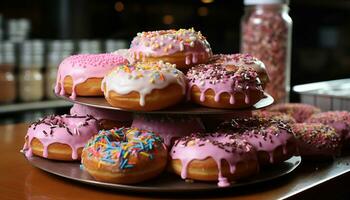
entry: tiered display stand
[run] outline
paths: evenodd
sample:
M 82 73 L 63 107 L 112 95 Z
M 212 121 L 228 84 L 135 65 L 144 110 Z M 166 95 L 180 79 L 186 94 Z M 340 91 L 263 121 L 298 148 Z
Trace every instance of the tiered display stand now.
M 108 188 L 118 189 L 127 191 L 146 192 L 192 192 L 199 191 L 216 190 L 239 187 L 271 180 L 288 174 L 295 170 L 301 162 L 301 158 L 296 156 L 295 156 L 280 164 L 264 167 L 260 171 L 260 173 L 246 180 L 232 183 L 231 186 L 226 188 L 218 187 L 216 182 L 202 182 L 198 181 L 190 182 L 182 180 L 179 176 L 166 171 L 160 176 L 148 181 L 133 185 L 126 185 L 101 182 L 95 180 L 86 172 L 80 168 L 80 162 L 63 162 L 50 160 L 33 156 L 35 157 L 27 158 L 32 165 L 47 172 L 72 180 L 92 185 Z M 133 111 L 116 108 L 109 105 L 103 97 L 97 97 L 93 98 L 89 97 L 78 97 L 74 100 L 66 96 L 57 96 L 63 99 L 71 102 L 93 107 L 114 110 L 117 112 L 131 112 L 140 114 L 177 115 L 195 115 L 200 117 L 209 115 L 214 116 L 226 115 L 234 116 L 241 115 L 242 113 L 251 113 L 251 111 L 267 107 L 272 104 L 274 100 L 270 95 L 266 94 L 266 98 L 264 98 L 250 108 L 241 110 L 232 110 L 216 109 L 203 107 L 189 103 L 183 103 L 167 109 L 147 112 Z

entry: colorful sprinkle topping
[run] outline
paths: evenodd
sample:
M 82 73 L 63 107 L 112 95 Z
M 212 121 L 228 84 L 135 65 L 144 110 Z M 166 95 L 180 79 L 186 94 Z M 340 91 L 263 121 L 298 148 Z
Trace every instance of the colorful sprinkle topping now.
M 157 54 L 162 54 L 180 52 L 184 51 L 187 49 L 192 49 L 200 47 L 204 48 L 206 53 L 211 53 L 211 49 L 209 44 L 204 36 L 199 32 L 197 32 L 192 28 L 188 29 L 184 29 L 174 30 L 175 29 L 168 30 L 164 30 L 144 32 L 138 33 L 136 37 L 132 40 L 131 49 L 136 50 L 141 47 L 145 48 L 149 48 Z
M 96 157 L 101 160 L 104 164 L 117 165 L 121 169 L 126 169 L 135 167 L 137 164 L 137 157 L 142 156 L 152 160 L 160 147 L 163 146 L 163 139 L 154 133 L 149 131 L 135 128 L 118 128 L 120 129 L 102 130 L 87 143 L 83 151 L 87 151 L 89 157 Z

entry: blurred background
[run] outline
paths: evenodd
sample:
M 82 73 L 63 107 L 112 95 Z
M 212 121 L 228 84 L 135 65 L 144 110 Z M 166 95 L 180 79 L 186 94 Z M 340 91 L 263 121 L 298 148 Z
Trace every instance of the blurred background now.
M 163 0 L 123 0 L 73 0 L 1 0 L 0 5 L 0 82 L 3 86 L 0 92 L 0 123 L 12 123 L 22 121 L 31 121 L 47 114 L 67 112 L 70 104 L 56 98 L 53 94 L 52 90 L 55 83 L 57 66 L 63 58 L 71 54 L 84 53 L 110 52 L 122 48 L 128 48 L 131 40 L 140 31 L 175 28 L 188 28 L 193 27 L 203 33 L 211 45 L 214 53 L 239 53 L 240 21 L 244 11 L 243 1 L 205 0 L 179 0 L 175 1 Z M 291 0 L 289 13 L 293 21 L 291 85 L 350 77 L 350 23 L 350 1 L 340 0 Z M 298 96 L 292 93 L 290 101 L 299 101 Z

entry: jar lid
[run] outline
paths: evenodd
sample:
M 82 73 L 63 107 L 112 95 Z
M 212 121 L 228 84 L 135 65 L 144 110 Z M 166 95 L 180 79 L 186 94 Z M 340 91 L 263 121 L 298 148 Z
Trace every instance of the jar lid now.
M 39 40 L 35 39 L 37 40 L 27 40 L 22 43 L 21 48 L 21 54 L 43 54 L 44 52 L 44 42 L 43 40 Z
M 101 45 L 100 41 L 96 40 L 80 40 L 78 44 L 79 48 L 79 53 L 100 53 L 101 51 Z
M 289 4 L 289 0 L 244 0 L 244 5 L 255 5 L 270 4 Z
M 14 43 L 10 41 L 0 41 L 0 49 L 3 53 L 14 54 L 15 52 L 15 43 Z
M 36 68 L 42 68 L 43 66 L 43 61 L 44 63 L 43 57 L 44 59 L 43 55 L 38 54 L 40 55 L 25 54 L 21 54 L 20 61 L 20 63 L 19 67 L 23 69 Z
M 105 41 L 105 48 L 106 52 L 113 52 L 117 50 L 122 49 L 128 48 L 128 44 L 126 40 L 117 40 L 109 39 Z
M 74 42 L 70 40 L 53 40 L 49 42 L 48 49 L 49 52 L 61 52 L 66 51 L 73 52 L 74 50 Z

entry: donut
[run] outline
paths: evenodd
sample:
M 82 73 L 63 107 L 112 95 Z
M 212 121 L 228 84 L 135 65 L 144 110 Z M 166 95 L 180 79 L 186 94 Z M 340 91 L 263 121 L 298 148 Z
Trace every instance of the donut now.
M 58 68 L 56 84 L 55 89 L 55 93 L 62 95 L 69 94 L 71 98 L 75 99 L 77 95 L 78 96 L 103 96 L 103 92 L 101 90 L 101 82 L 106 73 L 115 67 L 122 64 L 127 64 L 128 62 L 126 59 L 116 54 L 107 53 L 105 54 L 86 54 L 74 55 L 67 58 L 62 61 Z
M 200 32 L 196 32 L 192 27 L 191 29 L 167 30 L 144 32 L 138 33 L 137 36 L 133 39 L 129 50 L 135 61 L 152 62 L 156 62 L 160 60 L 174 64 L 175 64 L 178 69 L 183 70 L 187 69 L 195 64 L 203 63 L 207 63 L 212 54 L 210 46 L 206 39 Z
M 196 133 L 186 136 L 177 140 L 176 141 L 170 152 L 171 161 L 170 162 L 171 169 L 183 179 L 190 179 L 204 181 L 218 181 L 218 186 L 223 187 L 230 186 L 230 181 L 234 181 L 246 178 L 256 174 L 259 170 L 259 166 L 256 153 L 253 147 L 249 143 L 242 139 L 236 138 L 231 135 L 215 133 L 211 133 L 201 134 Z
M 278 104 L 272 105 L 273 106 L 267 108 L 266 110 L 272 112 L 281 112 L 292 116 L 296 121 L 296 122 L 300 123 L 304 122 L 313 114 L 321 112 L 322 111 L 318 108 L 314 106 L 308 104 L 296 103 L 280 103 L 282 104 Z
M 82 167 L 94 178 L 99 181 L 122 184 L 131 184 L 141 182 L 155 177 L 161 173 L 166 166 L 167 161 L 168 151 L 163 143 L 162 138 L 152 132 L 146 130 L 133 128 L 120 128 L 118 129 L 104 130 L 100 131 L 97 135 L 90 139 L 84 148 L 82 154 Z
M 34 155 L 48 159 L 68 161 L 76 160 L 80 160 L 82 150 L 85 144 L 93 135 L 97 134 L 99 129 L 97 120 L 93 116 L 64 115 L 60 116 L 56 115 L 52 115 L 44 118 L 31 124 L 25 137 L 25 143 L 23 149 L 27 157 L 31 157 Z
M 264 110 L 256 110 L 252 112 L 252 116 L 257 117 L 272 119 L 275 119 L 285 121 L 287 123 L 291 124 L 296 123 L 296 120 L 290 115 L 280 112 L 272 112 Z
M 234 66 L 248 66 L 253 68 L 257 73 L 260 81 L 261 81 L 263 88 L 264 88 L 269 81 L 269 79 L 264 63 L 256 58 L 248 54 L 214 54 L 210 59 L 209 63 L 214 63 L 212 64 L 221 63 L 227 66 L 231 65 Z
M 79 104 L 74 104 L 72 108 L 70 110 L 70 114 L 73 115 L 90 115 L 92 116 L 99 121 L 99 124 L 102 129 L 111 129 L 116 127 L 120 128 L 121 127 L 127 127 L 131 125 L 132 119 L 132 114 L 127 112 L 120 111 L 110 110 L 88 106 L 83 105 Z
M 130 49 L 119 49 L 111 53 L 114 54 L 121 56 L 126 59 L 128 60 L 128 62 L 132 64 L 133 63 L 135 63 L 135 61 L 129 50 Z
M 333 158 L 341 153 L 340 152 L 342 143 L 341 142 L 341 137 L 336 133 L 335 129 L 327 125 L 319 123 L 297 123 L 292 125 L 292 128 L 296 138 L 299 151 L 299 153 L 302 157 L 314 160 L 321 160 L 329 158 Z
M 297 151 L 297 147 L 295 139 L 292 131 L 290 126 L 284 121 L 280 119 L 271 119 L 256 117 L 252 117 L 250 118 L 235 118 L 229 121 L 227 121 L 221 124 L 218 129 L 219 132 L 228 132 L 239 137 L 245 139 L 249 143 L 256 149 L 258 156 L 259 163 L 262 165 L 276 164 L 284 161 L 295 155 Z
M 160 135 L 164 139 L 164 143 L 169 147 L 171 147 L 175 140 L 180 137 L 189 135 L 194 132 L 199 132 L 201 133 L 206 132 L 204 126 L 200 119 L 200 118 L 192 116 L 182 115 L 177 116 L 171 115 L 172 116 L 166 115 L 153 115 L 139 114 L 134 116 L 134 119 L 131 126 L 137 128 L 149 130 L 154 132 Z
M 333 127 L 336 131 L 341 137 L 344 140 L 348 142 L 350 139 L 350 113 L 346 111 L 329 111 L 327 112 L 317 113 L 312 115 L 308 120 L 305 121 L 308 123 L 321 123 Z
M 196 103 L 207 107 L 232 109 L 245 108 L 250 107 L 260 100 L 265 97 L 260 79 L 257 73 L 253 68 L 249 66 L 253 61 L 247 60 L 248 65 L 236 65 L 220 63 L 200 64 L 193 67 L 187 72 L 187 77 L 189 80 L 189 85 L 188 98 Z M 250 56 L 249 59 L 253 59 Z
M 105 97 L 108 103 L 113 106 L 129 110 L 144 111 L 149 111 L 162 109 L 176 104 L 184 99 L 186 91 L 186 82 L 184 74 L 175 68 L 173 64 L 160 61 L 156 63 L 138 63 L 131 65 L 122 65 L 114 69 L 104 77 L 102 84 Z

